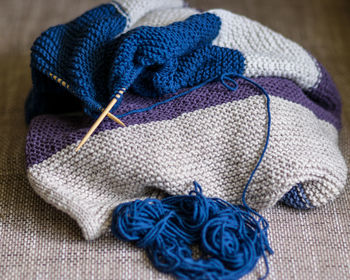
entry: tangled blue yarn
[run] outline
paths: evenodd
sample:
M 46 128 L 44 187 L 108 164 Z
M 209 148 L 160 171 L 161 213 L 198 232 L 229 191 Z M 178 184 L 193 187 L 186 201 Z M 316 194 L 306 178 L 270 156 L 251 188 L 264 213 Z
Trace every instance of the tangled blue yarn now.
M 236 206 L 217 198 L 208 198 L 203 195 L 199 184 L 194 181 L 194 189 L 188 195 L 178 196 L 172 196 L 161 200 L 153 199 L 139 200 L 121 204 L 115 209 L 111 228 L 114 235 L 119 238 L 126 241 L 134 241 L 138 247 L 145 248 L 148 256 L 156 268 L 163 272 L 171 273 L 180 279 L 237 279 L 250 272 L 255 266 L 262 255 L 266 260 L 265 251 L 272 252 L 267 240 L 268 223 L 258 214 L 251 212 L 249 208 Z M 199 259 L 193 259 L 191 245 L 199 244 L 203 254 Z

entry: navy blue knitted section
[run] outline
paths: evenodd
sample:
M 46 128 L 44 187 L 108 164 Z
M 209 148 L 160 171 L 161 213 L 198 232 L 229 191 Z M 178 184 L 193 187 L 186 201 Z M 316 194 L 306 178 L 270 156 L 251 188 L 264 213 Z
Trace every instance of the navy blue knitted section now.
M 99 95 L 108 95 L 106 87 L 110 65 L 112 59 L 107 57 L 106 47 L 108 43 L 124 30 L 126 23 L 126 18 L 121 15 L 113 5 L 109 4 L 105 4 L 92 9 L 76 19 L 66 24 L 52 27 L 43 33 L 34 43 L 32 47 L 31 65 L 32 69 L 33 89 L 26 103 L 26 112 L 28 121 L 36 115 L 47 113 L 52 113 L 58 111 L 66 111 L 68 108 L 56 108 L 63 103 L 64 104 L 77 103 L 70 96 L 74 95 L 82 101 L 84 108 L 99 110 L 99 105 L 95 98 Z M 55 81 L 50 83 L 49 79 Z
M 304 190 L 302 184 L 297 184 L 297 185 L 293 187 L 290 191 L 285 194 L 280 201 L 285 204 L 292 207 L 299 209 L 309 209 L 314 208 L 314 207 L 307 198 Z
M 177 59 L 169 60 L 167 65 L 157 71 L 150 70 L 138 76 L 138 77 L 132 86 L 132 89 L 141 95 L 155 97 L 163 95 L 167 93 L 175 92 L 184 87 L 191 87 L 216 77 L 220 77 L 224 73 L 233 73 L 242 74 L 244 70 L 244 58 L 239 51 L 215 46 L 208 46 L 194 51 L 189 55 L 183 56 Z
M 67 24 L 54 27 L 43 33 L 35 42 L 32 48 L 33 90 L 27 101 L 27 120 L 38 114 L 69 111 L 70 107 L 78 109 L 80 103 L 86 113 L 92 117 L 98 117 L 101 107 L 105 107 L 113 96 L 122 88 L 132 88 L 137 94 L 153 97 L 175 92 L 182 88 L 190 87 L 227 72 L 242 74 L 244 70 L 244 57 L 236 50 L 212 46 L 212 42 L 218 35 L 221 24 L 220 18 L 213 14 L 207 13 L 194 15 L 183 21 L 174 23 L 164 27 L 156 27 L 142 26 L 117 37 L 124 28 L 126 19 L 118 13 L 112 5 L 102 5 Z M 78 98 L 79 103 L 68 96 L 67 91 Z M 113 109 L 114 110 L 121 104 L 121 97 Z M 56 108 L 62 105 L 67 108 Z
M 143 27 L 137 28 L 123 36 L 116 52 L 115 61 L 113 65 L 110 87 L 111 92 L 115 92 L 121 88 L 130 86 L 137 94 L 145 96 L 156 97 L 175 92 L 184 87 L 191 87 L 209 79 L 219 76 L 226 72 L 231 72 L 242 74 L 244 70 L 244 57 L 236 50 L 212 46 L 211 42 L 218 34 L 221 24 L 220 18 L 213 14 L 206 13 L 198 15 L 194 15 L 182 22 L 177 22 L 165 27 Z M 130 80 L 130 76 L 135 78 Z

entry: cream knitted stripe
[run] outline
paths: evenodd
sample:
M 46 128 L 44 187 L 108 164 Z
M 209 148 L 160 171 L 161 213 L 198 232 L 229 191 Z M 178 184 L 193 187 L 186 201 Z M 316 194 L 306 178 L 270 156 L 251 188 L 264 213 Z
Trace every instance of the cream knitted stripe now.
M 184 0 L 115 0 L 111 2 L 122 14 L 127 16 L 128 25 L 127 28 L 131 26 L 137 22 L 141 18 L 150 11 L 154 10 L 167 8 L 168 9 L 175 8 L 179 8 L 184 6 Z
M 187 19 L 189 17 L 195 14 L 199 14 L 198 10 L 192 8 L 186 7 L 182 7 L 180 8 L 170 8 L 158 9 L 150 12 L 146 14 L 131 26 L 131 28 L 135 28 L 141 26 L 152 26 L 154 27 L 165 26 L 178 21 L 183 21 Z
M 268 76 L 273 76 L 287 78 L 293 80 L 304 90 L 308 90 L 317 86 L 321 73 L 312 57 L 301 46 L 255 21 L 249 19 L 243 16 L 234 14 L 228 11 L 218 9 L 208 11 L 220 17 L 222 22 L 220 33 L 213 43 L 215 45 L 239 50 L 243 54 L 246 59 L 246 66 L 245 75 L 249 77 Z
M 185 194 L 192 186 L 193 180 L 197 180 L 203 187 L 205 195 L 223 198 L 233 202 L 240 202 L 243 188 L 261 152 L 265 137 L 266 127 L 266 106 L 263 96 L 255 96 L 245 99 L 183 114 L 176 119 L 137 125 L 101 132 L 91 137 L 79 153 L 73 152 L 77 144 L 72 144 L 40 163 L 28 168 L 28 178 L 35 191 L 48 202 L 72 216 L 79 223 L 86 239 L 95 239 L 107 228 L 112 210 L 122 201 L 144 197 L 152 186 L 172 194 Z M 342 191 L 346 181 L 347 168 L 338 147 L 338 132 L 329 122 L 320 120 L 308 109 L 301 105 L 276 97 L 271 96 L 272 123 L 270 143 L 265 157 L 249 189 L 247 200 L 252 207 L 261 208 L 272 206 L 295 184 L 302 183 L 312 205 L 321 205 L 334 198 Z

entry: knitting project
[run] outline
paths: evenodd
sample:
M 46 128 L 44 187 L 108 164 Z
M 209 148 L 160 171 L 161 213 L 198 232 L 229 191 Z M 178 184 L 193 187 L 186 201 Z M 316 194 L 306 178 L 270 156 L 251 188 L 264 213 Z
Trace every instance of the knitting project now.
M 195 180 L 195 200 L 205 204 L 209 212 L 207 220 L 220 210 L 227 219 L 227 209 L 241 210 L 211 198 L 216 197 L 237 204 L 241 202 L 243 190 L 265 146 L 268 119 L 265 98 L 257 84 L 266 91 L 270 98 L 271 127 L 266 152 L 250 183 L 246 196 L 247 204 L 257 210 L 274 206 L 278 201 L 299 209 L 309 209 L 323 205 L 340 195 L 347 180 L 347 167 L 338 146 L 338 137 L 341 126 L 341 102 L 339 94 L 328 72 L 314 57 L 300 46 L 266 27 L 243 16 L 219 9 L 200 12 L 187 6 L 180 0 L 118 0 L 91 10 L 69 23 L 49 28 L 33 44 L 31 62 L 33 86 L 26 103 L 26 118 L 30 124 L 26 147 L 27 169 L 28 179 L 35 191 L 49 203 L 68 214 L 77 221 L 86 239 L 96 239 L 110 227 L 114 210 L 129 213 L 124 207 L 136 199 L 161 198 L 165 195 L 183 196 L 191 191 Z M 226 271 L 233 263 L 206 263 L 216 274 L 201 274 L 197 271 L 182 270 L 173 264 L 165 269 L 148 245 L 144 245 L 152 261 L 158 268 L 182 278 L 225 279 L 229 276 L 236 279 L 250 271 L 265 250 L 269 251 L 268 243 L 262 243 L 256 249 L 257 258 L 245 269 L 232 275 Z M 75 148 L 101 111 L 121 88 L 128 89 L 111 111 L 126 124 L 124 129 L 109 119 L 105 119 L 81 150 L 76 154 Z M 173 212 L 168 200 L 153 200 L 171 220 L 183 212 Z M 247 234 L 254 239 L 265 237 L 264 233 L 248 230 Z M 128 234 L 111 227 L 118 237 L 125 239 Z M 184 229 L 179 227 L 180 236 L 186 236 Z M 114 226 L 119 217 L 115 211 Z M 145 209 L 156 215 L 146 204 Z M 217 267 L 222 267 L 219 278 Z

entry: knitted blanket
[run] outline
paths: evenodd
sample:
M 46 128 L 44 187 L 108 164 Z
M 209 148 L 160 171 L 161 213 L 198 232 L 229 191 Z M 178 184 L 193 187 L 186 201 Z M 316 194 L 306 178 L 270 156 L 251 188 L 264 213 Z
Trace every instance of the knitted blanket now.
M 26 149 L 28 178 L 35 191 L 50 204 L 67 213 L 79 224 L 86 239 L 98 238 L 109 227 L 113 210 L 120 203 L 146 197 L 159 197 L 165 194 L 175 195 L 189 193 L 194 180 L 200 183 L 206 196 L 217 197 L 236 203 L 241 200 L 243 189 L 261 153 L 265 139 L 267 119 L 265 99 L 258 88 L 241 78 L 230 81 L 219 81 L 223 73 L 241 74 L 260 85 L 269 93 L 271 101 L 271 134 L 266 154 L 249 187 L 247 194 L 247 204 L 256 209 L 271 207 L 280 201 L 296 208 L 307 209 L 323 205 L 341 194 L 347 180 L 347 167 L 338 146 L 338 135 L 341 128 L 341 101 L 333 81 L 322 65 L 302 47 L 259 23 L 225 10 L 212 10 L 202 13 L 184 6 L 181 0 L 120 0 L 93 9 L 70 23 L 50 28 L 37 39 L 32 48 L 32 61 L 33 87 L 26 105 L 27 119 L 30 123 Z M 120 117 L 127 127 L 121 127 L 106 118 L 96 132 L 78 153 L 74 149 L 90 127 L 93 120 L 120 87 L 130 88 L 113 108 L 113 113 Z M 192 87 L 197 87 L 187 94 L 165 103 L 171 97 L 175 97 Z M 160 103 L 149 110 L 138 110 Z M 76 111 L 86 114 L 67 114 Z

